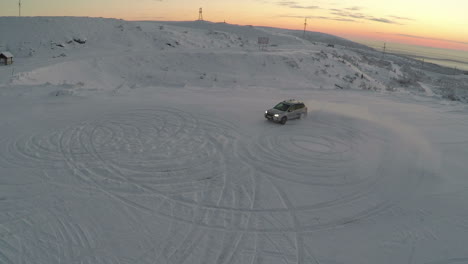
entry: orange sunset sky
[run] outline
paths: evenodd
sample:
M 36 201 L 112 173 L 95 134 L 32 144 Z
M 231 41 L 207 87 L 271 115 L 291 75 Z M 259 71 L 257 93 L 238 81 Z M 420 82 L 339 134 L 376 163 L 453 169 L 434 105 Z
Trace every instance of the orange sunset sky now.
M 365 39 L 404 43 L 443 48 L 455 49 L 468 51 L 468 1 L 462 0 L 394 0 L 389 1 L 379 0 L 318 0 L 314 1 L 248 0 L 124 0 L 44 0 L 38 1 L 22 0 L 22 16 L 84 16 L 122 18 L 128 20 L 154 20 L 167 21 L 196 20 L 198 16 L 198 9 L 202 6 L 204 19 L 208 21 L 245 25 L 267 26 L 302 30 L 304 26 L 304 20 L 307 16 L 307 30 L 328 33 L 351 39 Z M 18 0 L 1 0 L 0 7 L 0 16 L 18 16 Z

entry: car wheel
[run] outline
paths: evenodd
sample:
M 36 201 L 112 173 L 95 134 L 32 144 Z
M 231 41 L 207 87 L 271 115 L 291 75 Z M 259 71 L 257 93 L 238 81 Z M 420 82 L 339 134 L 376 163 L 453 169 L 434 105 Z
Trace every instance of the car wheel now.
M 280 121 L 280 122 L 283 126 L 287 121 L 287 117 L 282 117 Z

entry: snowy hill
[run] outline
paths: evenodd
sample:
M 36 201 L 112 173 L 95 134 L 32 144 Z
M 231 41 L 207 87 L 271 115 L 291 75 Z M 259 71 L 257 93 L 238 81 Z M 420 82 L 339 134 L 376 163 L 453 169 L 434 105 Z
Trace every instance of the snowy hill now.
M 201 21 L 187 22 L 131 22 L 113 19 L 57 17 L 23 18 L 5 17 L 1 19 L 0 30 L 10 37 L 0 40 L 0 49 L 12 52 L 18 60 L 13 73 L 5 68 L 0 68 L 0 75 L 5 82 L 17 85 L 66 85 L 67 93 L 76 85 L 76 90 L 112 91 L 143 86 L 171 86 L 236 87 L 271 86 L 281 87 L 288 86 L 299 89 L 349 89 L 383 91 L 394 91 L 403 90 L 425 92 L 419 82 L 425 82 L 434 87 L 434 94 L 453 100 L 467 100 L 468 96 L 465 87 L 468 78 L 458 78 L 451 87 L 446 87 L 446 77 L 423 73 L 411 59 L 405 59 L 395 56 L 390 60 L 382 61 L 380 54 L 358 44 L 322 33 L 308 32 L 306 39 L 299 38 L 297 31 L 234 25 Z M 258 50 L 257 37 L 267 37 L 271 40 L 266 50 Z M 336 48 L 326 46 L 330 43 L 337 44 Z M 405 72 L 400 69 L 406 67 Z
M 304 31 L 283 29 L 264 27 L 265 30 L 276 32 L 289 35 L 295 36 L 302 39 L 306 40 L 312 43 L 316 43 L 315 42 L 327 45 L 330 44 L 335 45 L 339 45 L 344 46 L 350 48 L 354 48 L 366 50 L 372 49 L 361 44 L 347 40 L 343 38 L 319 32 L 315 32 L 307 31 L 304 35 Z
M 383 86 L 374 80 L 366 80 L 366 83 L 354 83 L 348 82 L 363 73 L 347 66 L 337 53 L 324 52 L 321 47 L 311 47 L 296 49 L 282 48 L 283 46 L 302 45 L 304 41 L 294 36 L 267 31 L 249 26 L 245 27 L 205 22 L 191 22 L 163 24 L 152 22 L 133 23 L 119 20 L 91 18 L 2 18 L 2 30 L 13 36 L 2 43 L 1 47 L 14 53 L 20 59 L 15 67 L 17 73 L 10 78 L 10 82 L 16 85 L 70 84 L 75 85 L 80 89 L 101 90 L 110 90 L 147 85 L 206 86 L 234 87 L 239 86 L 268 86 L 273 83 L 297 88 L 336 89 L 335 83 L 340 87 L 357 89 L 361 86 L 383 90 Z M 269 36 L 272 46 L 266 51 L 259 51 L 256 43 L 258 36 Z M 33 24 L 32 33 L 25 36 L 16 33 L 29 24 Z M 22 66 L 27 67 L 29 61 L 36 61 L 32 70 L 23 70 Z M 43 66 L 37 65 L 39 58 L 43 60 Z M 94 56 L 99 52 L 101 56 Z M 204 65 L 201 69 L 198 65 Z
M 121 263 L 143 264 L 150 263 L 239 263 L 321 263 L 325 264 L 466 263 L 468 238 L 468 180 L 466 176 L 468 155 L 468 106 L 460 101 L 467 100 L 467 76 L 437 67 L 421 67 L 416 61 L 398 56 L 386 55 L 339 38 L 320 33 L 309 33 L 304 40 L 296 31 L 208 22 L 136 22 L 98 18 L 44 17 L 16 18 L 0 16 L 0 33 L 10 37 L 0 39 L 0 49 L 12 52 L 15 56 L 13 65 L 0 65 L 0 263 L 13 264 L 89 263 L 96 264 Z M 292 98 L 302 100 L 308 108 L 308 117 L 281 125 L 266 121 L 263 113 L 280 101 Z M 270 45 L 262 50 L 257 46 L 257 37 L 269 37 Z
M 195 29 L 200 31 L 198 32 L 205 32 L 209 34 L 216 34 L 216 32 L 236 36 L 240 40 L 244 41 L 245 44 L 255 46 L 257 44 L 258 37 L 269 37 L 271 45 L 286 45 L 303 44 L 302 40 L 297 38 L 290 35 L 278 34 L 272 31 L 267 31 L 262 28 L 249 25 L 245 26 L 233 25 L 225 23 L 215 23 L 204 21 L 186 21 L 184 22 L 164 22 L 170 25 L 174 25 L 188 29 L 194 30 Z M 209 36 L 206 38 L 210 38 Z

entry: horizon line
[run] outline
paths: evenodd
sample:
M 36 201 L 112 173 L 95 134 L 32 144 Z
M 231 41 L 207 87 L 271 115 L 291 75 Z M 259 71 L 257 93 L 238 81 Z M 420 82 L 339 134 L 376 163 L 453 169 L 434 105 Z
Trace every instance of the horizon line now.
M 200 20 L 196 19 L 192 20 L 170 20 L 142 19 L 129 19 L 113 17 L 95 16 L 27 16 L 15 16 L 0 16 L 0 18 L 68 18 L 86 18 L 109 19 L 121 20 L 131 22 L 199 22 L 216 23 L 233 25 L 240 26 L 246 26 L 263 27 L 281 29 L 289 30 L 294 31 L 304 31 L 303 29 L 290 28 L 286 27 L 280 27 L 260 25 L 249 24 L 231 23 L 224 21 L 220 21 Z M 407 45 L 416 47 L 431 48 L 444 50 L 463 51 L 468 51 L 468 47 L 467 46 L 467 50 L 460 48 L 441 47 L 430 45 L 408 43 L 401 41 L 385 41 L 383 38 L 379 40 L 385 43 L 395 43 Z M 341 36 L 334 33 L 325 32 L 321 31 L 314 31 L 306 30 L 304 32 L 317 33 L 321 33 L 331 35 L 337 37 L 343 38 L 347 40 L 373 48 L 367 44 L 360 42 L 358 42 L 347 36 Z M 437 39 L 439 41 L 449 43 L 459 43 L 464 45 L 468 45 L 468 43 L 453 40 L 445 39 Z M 355 39 L 363 39 L 371 41 L 379 41 L 374 37 L 370 37 L 356 36 Z M 410 38 L 416 38 L 413 36 L 401 33 L 385 33 L 392 35 L 397 35 Z M 421 36 L 417 36 L 418 39 L 436 39 L 430 37 Z

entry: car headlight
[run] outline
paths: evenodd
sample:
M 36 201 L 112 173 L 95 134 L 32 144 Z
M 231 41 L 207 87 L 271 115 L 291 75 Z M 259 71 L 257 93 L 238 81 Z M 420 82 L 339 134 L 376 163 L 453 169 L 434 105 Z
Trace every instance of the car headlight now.
M 265 111 L 265 114 L 268 114 L 268 111 Z
M 279 114 L 275 114 L 274 117 L 279 117 Z

